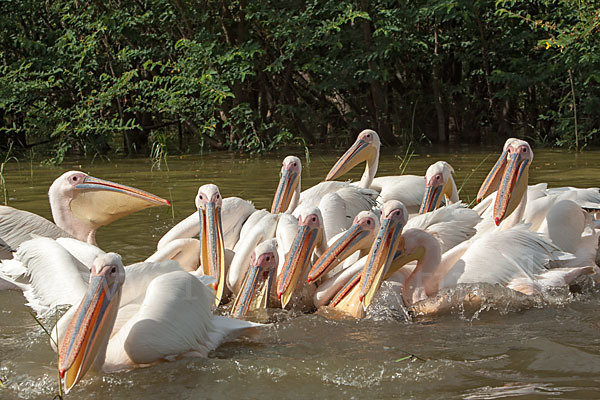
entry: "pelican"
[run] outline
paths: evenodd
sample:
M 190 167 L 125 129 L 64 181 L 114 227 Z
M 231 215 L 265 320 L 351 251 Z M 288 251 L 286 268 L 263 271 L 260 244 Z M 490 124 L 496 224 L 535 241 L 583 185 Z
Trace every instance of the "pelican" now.
M 367 188 L 375 190 L 379 193 L 381 203 L 385 203 L 389 200 L 394 199 L 401 201 L 407 208 L 409 212 L 414 213 L 418 212 L 422 200 L 425 192 L 424 181 L 422 176 L 409 175 L 395 176 L 388 176 L 375 178 L 378 168 L 380 149 L 380 140 L 378 135 L 374 130 L 366 129 L 361 132 L 354 143 L 338 160 L 332 168 L 325 179 L 325 181 L 331 181 L 343 175 L 360 163 L 366 161 L 366 167 L 358 186 L 362 188 Z
M 134 212 L 150 207 L 162 205 L 170 205 L 169 201 L 144 191 L 131 187 L 93 177 L 78 171 L 69 171 L 57 178 L 50 187 L 48 194 L 53 217 L 56 225 L 42 217 L 29 212 L 20 210 L 5 206 L 0 206 L 0 238 L 4 243 L 4 251 L 0 250 L 0 259 L 11 257 L 7 249 L 13 250 L 17 248 L 19 244 L 31 238 L 31 234 L 55 238 L 62 237 L 71 237 L 96 245 L 95 234 L 97 229 Z
M 309 272 L 309 265 L 314 251 L 317 250 L 317 254 L 321 254 L 327 249 L 327 244 L 324 239 L 323 228 L 323 223 L 321 211 L 316 207 L 310 207 L 302 211 L 298 219 L 298 230 L 289 253 L 286 258 L 282 269 L 278 276 L 277 285 L 277 295 L 281 302 L 282 309 L 286 307 L 294 297 L 293 307 L 298 305 L 303 309 L 313 308 L 312 297 L 315 287 L 311 284 L 307 284 L 307 276 Z M 296 287 L 300 281 L 300 287 Z
M 267 308 L 270 304 L 275 304 L 271 299 L 273 294 L 274 282 L 279 262 L 277 239 L 273 238 L 261 243 L 255 248 L 251 256 L 250 264 L 232 308 L 231 315 L 236 318 L 244 318 L 252 306 L 255 309 Z
M 268 213 L 242 238 L 236 247 L 235 255 L 228 273 L 228 281 L 233 292 L 237 294 L 232 313 L 235 317 L 242 318 L 251 309 L 256 309 L 269 307 L 281 307 L 276 298 L 274 279 L 280 275 L 298 232 L 298 220 L 290 214 L 279 214 L 275 215 Z M 257 304 L 253 304 L 256 295 L 258 299 Z M 260 295 L 255 294 L 260 291 Z
M 306 208 L 311 207 L 318 207 L 324 196 L 330 193 L 337 193 L 341 201 L 347 209 L 349 215 L 351 215 L 348 226 L 350 225 L 353 217 L 361 211 L 370 209 L 375 203 L 376 192 L 367 189 L 355 187 L 344 182 L 321 182 L 314 186 L 301 192 L 301 179 L 302 165 L 300 159 L 294 156 L 287 156 L 282 163 L 281 176 L 271 209 L 271 213 L 279 213 L 283 212 L 292 213 L 297 217 L 299 212 L 294 211 L 301 205 Z
M 258 325 L 249 322 L 213 316 L 211 311 L 214 295 L 202 282 L 192 275 L 181 270 L 165 273 L 153 279 L 139 292 L 140 296 L 134 301 L 124 304 L 122 294 L 124 281 L 132 279 L 123 266 L 120 256 L 114 253 L 107 253 L 97 258 L 93 263 L 87 287 L 83 292 L 78 306 L 71 307 L 59 321 L 53 332 L 54 341 L 58 343 L 59 371 L 66 394 L 91 370 L 111 372 L 172 360 L 178 357 L 204 357 L 234 332 Z
M 194 271 L 201 266 L 205 275 L 210 275 L 215 279 L 214 288 L 217 293 L 215 301 L 217 306 L 223 297 L 226 286 L 226 259 L 222 217 L 223 199 L 217 186 L 213 184 L 206 184 L 199 187 L 195 200 L 197 213 L 187 218 L 169 231 L 159 242 L 159 250 L 145 260 L 151 262 L 170 260 L 177 260 L 185 271 Z M 241 225 L 237 220 L 227 225 L 234 225 L 230 232 L 238 236 Z M 198 234 L 199 239 L 184 237 L 194 233 Z M 229 204 L 241 204 L 236 200 L 231 200 Z M 246 210 L 242 206 L 242 211 L 245 215 Z M 195 223 L 196 228 L 192 228 Z
M 453 204 L 459 202 L 458 192 L 453 178 L 454 170 L 450 164 L 444 161 L 438 161 L 430 166 L 427 170 L 425 176 L 425 193 L 419 210 L 419 214 L 430 212 L 438 208 L 441 202 L 443 193 L 447 205 Z
M 484 232 L 490 229 L 491 221 L 501 230 L 510 229 L 523 221 L 530 224 L 530 229 L 542 233 L 563 251 L 576 254 L 577 258 L 571 265 L 586 266 L 594 265 L 598 242 L 598 233 L 592 224 L 591 216 L 573 201 L 562 197 L 564 193 L 554 196 L 544 196 L 536 198 L 529 207 L 527 186 L 529 167 L 533 160 L 533 153 L 530 146 L 526 141 L 512 138 L 506 142 L 502 155 L 485 180 L 478 194 L 478 200 L 497 188 L 497 193 L 494 200 L 490 218 L 484 220 L 478 229 Z

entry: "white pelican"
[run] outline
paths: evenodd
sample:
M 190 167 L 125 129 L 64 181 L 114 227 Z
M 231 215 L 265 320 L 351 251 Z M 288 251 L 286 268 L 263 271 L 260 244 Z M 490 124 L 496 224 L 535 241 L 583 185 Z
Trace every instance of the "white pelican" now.
M 322 215 L 320 209 L 312 206 L 303 210 L 298 219 L 298 230 L 292 245 L 281 270 L 278 275 L 277 288 L 277 295 L 281 302 L 282 309 L 286 307 L 294 297 L 292 307 L 298 306 L 303 309 L 308 309 L 313 307 L 312 296 L 315 286 L 307 283 L 309 267 L 313 254 L 316 249 L 318 254 L 322 254 L 327 248 L 327 244 L 324 239 Z
M 270 305 L 274 305 L 274 301 L 271 301 L 274 294 L 273 290 L 274 286 L 273 283 L 276 278 L 277 270 L 279 264 L 278 247 L 276 238 L 272 238 L 261 243 L 253 250 L 251 257 L 250 264 L 235 300 L 232 308 L 231 315 L 236 318 L 244 318 L 250 309 L 255 309 L 266 308 Z
M 380 140 L 378 135 L 374 130 L 366 129 L 359 134 L 355 142 L 337 161 L 328 174 L 325 181 L 331 181 L 341 176 L 363 161 L 367 163 L 361 179 L 358 183 L 358 187 L 376 190 L 379 194 L 381 203 L 394 199 L 401 201 L 407 208 L 409 212 L 414 213 L 418 212 L 422 200 L 425 192 L 424 180 L 422 176 L 409 175 L 395 176 L 388 176 L 375 178 L 378 168 L 380 148 Z
M 178 261 L 185 271 L 194 271 L 201 266 L 205 275 L 209 275 L 215 278 L 214 288 L 217 292 L 216 299 L 216 306 L 221 302 L 226 286 L 226 258 L 225 254 L 226 246 L 224 240 L 222 210 L 224 202 L 217 186 L 213 184 L 206 184 L 199 187 L 195 202 L 198 212 L 182 221 L 169 231 L 159 242 L 158 251 L 145 261 L 162 261 L 170 259 Z M 238 220 L 227 224 L 234 236 L 239 236 L 241 225 Z M 229 217 L 239 215 L 240 209 L 229 209 Z M 191 234 L 197 234 L 199 239 L 184 237 Z M 241 204 L 236 200 L 230 200 L 228 205 Z M 240 207 L 245 218 L 247 208 Z
M 533 153 L 527 141 L 512 138 L 507 141 L 502 155 L 483 183 L 478 195 L 479 199 L 497 188 L 497 193 L 495 197 L 490 219 L 485 218 L 477 229 L 484 232 L 490 229 L 491 221 L 502 230 L 509 229 L 523 221 L 530 224 L 530 229 L 535 230 L 543 234 L 562 250 L 575 254 L 578 258 L 570 265 L 585 266 L 594 265 L 598 242 L 598 233 L 592 224 L 591 216 L 572 200 L 565 200 L 564 193 L 553 196 L 543 196 L 533 200 L 528 208 L 528 192 L 527 186 L 529 167 L 533 160 Z
M 430 212 L 438 208 L 441 202 L 443 193 L 445 199 L 446 205 L 450 205 L 459 202 L 458 192 L 453 178 L 454 170 L 450 164 L 444 161 L 439 161 L 429 166 L 425 175 L 425 193 L 419 210 L 419 214 Z
M 301 192 L 301 181 L 302 165 L 300 159 L 294 156 L 287 156 L 282 163 L 281 176 L 271 209 L 271 213 L 279 213 L 283 212 L 292 213 L 297 217 L 299 213 L 294 210 L 301 205 L 306 208 L 311 207 L 318 207 L 324 196 L 330 193 L 336 193 L 346 209 L 347 215 L 351 215 L 348 226 L 351 224 L 352 218 L 362 210 L 367 210 L 374 206 L 377 193 L 371 190 L 356 187 L 344 182 L 321 182 L 314 186 Z
M 58 345 L 60 374 L 66 394 L 91 370 L 110 372 L 171 360 L 177 357 L 205 357 L 233 332 L 258 325 L 244 321 L 213 316 L 211 310 L 214 294 L 194 276 L 181 270 L 163 274 L 153 279 L 134 301 L 124 304 L 121 294 L 123 283 L 131 278 L 123 266 L 120 256 L 114 253 L 108 253 L 97 258 L 93 263 L 88 286 L 81 294 L 80 305 L 71 307 L 59 321 L 53 335 Z
M 131 187 L 93 177 L 78 171 L 69 171 L 57 178 L 50 187 L 48 194 L 53 217 L 56 225 L 45 219 L 32 213 L 5 206 L 0 206 L 0 239 L 5 243 L 4 248 L 16 249 L 20 243 L 30 239 L 32 234 L 54 238 L 63 237 L 73 237 L 85 242 L 95 244 L 95 233 L 97 229 L 129 214 L 145 208 L 161 205 L 170 205 L 169 201 L 144 191 Z M 11 258 L 5 251 L 0 254 L 0 258 Z

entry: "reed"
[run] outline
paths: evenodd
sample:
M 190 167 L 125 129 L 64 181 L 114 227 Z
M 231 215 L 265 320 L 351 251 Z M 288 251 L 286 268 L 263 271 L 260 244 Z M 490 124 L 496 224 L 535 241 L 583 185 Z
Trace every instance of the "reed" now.
M 474 173 L 479 170 L 479 169 L 486 161 L 490 156 L 490 154 L 488 154 L 475 168 L 471 170 L 471 171 L 465 178 L 461 184 L 458 190 L 459 197 L 461 194 L 462 189 L 469 180 Z M 469 201 L 467 207 L 471 208 L 477 199 L 470 200 L 469 196 L 466 196 L 467 201 Z
M 152 164 L 151 171 L 155 169 L 161 170 L 161 166 L 164 161 L 167 171 L 169 171 L 169 168 L 167 160 L 168 151 L 167 150 L 167 139 L 166 135 L 161 134 L 157 134 L 152 136 L 154 140 L 153 142 L 150 156 L 153 162 Z
M 399 169 L 400 171 L 400 175 L 403 175 L 410 162 L 410 161 L 415 155 L 415 153 L 412 145 L 412 141 L 411 140 L 406 148 L 404 155 L 405 156 L 400 156 L 396 155 L 396 156 L 400 161 Z
M 7 163 L 12 160 L 18 161 L 16 157 L 10 155 L 12 150 L 13 143 L 11 142 L 10 141 L 9 147 L 4 160 L 0 165 L 0 185 L 2 188 L 4 200 L 4 205 L 7 206 L 8 204 L 8 193 L 6 183 L 4 176 L 4 169 Z
M 395 360 L 395 362 L 412 361 L 416 361 L 416 360 L 424 362 L 428 361 L 428 359 L 423 358 L 411 353 L 407 352 L 403 350 L 400 350 L 401 352 L 406 354 L 405 356 Z

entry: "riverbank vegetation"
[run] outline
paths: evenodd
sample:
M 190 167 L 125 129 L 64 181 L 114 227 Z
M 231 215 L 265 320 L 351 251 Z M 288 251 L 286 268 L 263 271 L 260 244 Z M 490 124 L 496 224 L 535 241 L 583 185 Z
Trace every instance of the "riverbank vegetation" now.
M 266 1 L 111 0 L 105 1 L 62 0 L 48 1 L 16 0 L 0 3 L 0 147 L 24 153 L 32 148 L 56 162 L 73 153 L 91 156 L 114 153 L 143 154 L 224 149 L 247 152 L 267 151 L 281 145 L 347 144 L 366 126 L 377 130 L 385 144 L 432 143 L 495 143 L 513 135 L 551 145 L 581 148 L 600 143 L 600 1 L 499 1 L 483 0 L 397 1 L 363 0 L 302 1 L 296 0 Z

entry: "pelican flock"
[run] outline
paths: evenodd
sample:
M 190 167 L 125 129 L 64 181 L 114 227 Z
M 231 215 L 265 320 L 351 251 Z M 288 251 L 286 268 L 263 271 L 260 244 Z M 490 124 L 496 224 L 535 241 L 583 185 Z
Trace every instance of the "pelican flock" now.
M 484 293 L 457 300 L 446 293 L 460 285 L 486 284 L 500 286 L 523 296 L 535 296 L 553 287 L 567 287 L 578 279 L 596 279 L 599 230 L 593 211 L 600 207 L 600 189 L 549 188 L 544 184 L 529 185 L 529 169 L 535 158 L 528 142 L 512 138 L 506 141 L 499 158 L 483 182 L 473 209 L 460 201 L 452 166 L 444 161 L 434 162 L 422 176 L 409 175 L 376 177 L 382 145 L 376 132 L 367 128 L 359 134 L 354 144 L 339 158 L 321 183 L 301 190 L 302 161 L 296 156 L 284 158 L 270 211 L 256 208 L 250 200 L 223 196 L 217 185 L 202 182 L 193 201 L 197 211 L 173 226 L 157 243 L 155 252 L 142 261 L 125 267 L 119 255 L 97 245 L 95 230 L 143 208 L 171 204 L 167 200 L 142 190 L 90 176 L 80 171 L 68 171 L 55 180 L 48 193 L 54 223 L 26 211 L 0 205 L 0 290 L 21 290 L 28 306 L 42 318 L 59 306 L 70 306 L 53 329 L 53 347 L 58 353 L 58 370 L 66 393 L 90 372 L 112 372 L 185 357 L 204 357 L 223 342 L 248 329 L 261 329 L 262 324 L 244 320 L 257 311 L 275 308 L 290 310 L 290 316 L 325 309 L 356 318 L 365 318 L 386 280 L 411 315 L 434 315 L 450 311 L 457 301 L 481 304 Z M 364 161 L 366 167 L 359 182 L 343 182 L 335 180 Z

